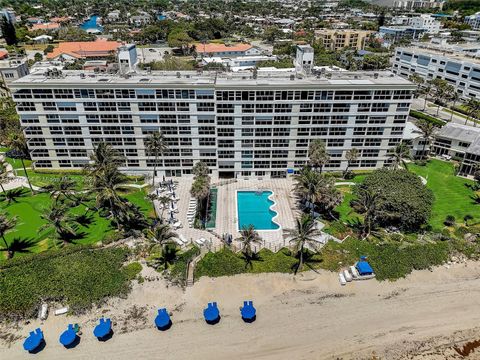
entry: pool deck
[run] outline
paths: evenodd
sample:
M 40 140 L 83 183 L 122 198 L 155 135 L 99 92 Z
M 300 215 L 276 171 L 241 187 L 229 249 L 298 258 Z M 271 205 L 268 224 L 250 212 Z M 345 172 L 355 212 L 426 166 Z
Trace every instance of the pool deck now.
M 216 251 L 223 243 L 216 235 L 220 235 L 227 233 L 232 234 L 234 239 L 240 236 L 237 226 L 236 194 L 238 190 L 268 190 L 273 191 L 273 199 L 276 203 L 272 208 L 278 215 L 274 220 L 282 227 L 277 230 L 257 230 L 264 242 L 263 247 L 276 251 L 287 244 L 283 237 L 283 230 L 295 228 L 295 220 L 300 214 L 293 191 L 294 182 L 290 179 L 268 179 L 260 180 L 254 179 L 248 180 L 238 179 L 227 184 L 217 185 L 220 181 L 212 178 L 212 187 L 218 188 L 216 222 L 216 227 L 212 229 L 214 233 L 204 230 L 188 227 L 187 214 L 190 197 L 190 191 L 193 179 L 189 177 L 173 178 L 178 183 L 176 192 L 179 199 L 177 206 L 179 211 L 176 218 L 182 222 L 184 228 L 174 230 L 192 242 L 197 239 L 202 238 L 209 240 L 211 244 L 210 249 Z M 329 239 L 340 241 L 324 233 L 320 238 L 323 242 Z M 238 249 L 240 244 L 234 240 L 234 244 Z M 164 216 L 168 216 L 167 211 Z
M 215 231 L 220 234 L 227 233 L 233 234 L 234 239 L 240 235 L 237 227 L 236 191 L 241 190 L 270 190 L 274 192 L 272 200 L 276 203 L 271 209 L 279 214 L 274 221 L 281 225 L 281 229 L 275 230 L 257 230 L 264 241 L 267 248 L 277 246 L 283 246 L 284 242 L 282 229 L 295 227 L 296 204 L 294 196 L 292 192 L 293 186 L 293 182 L 288 179 L 283 179 L 247 180 L 239 179 L 235 182 L 218 187 L 218 197 L 216 227 Z

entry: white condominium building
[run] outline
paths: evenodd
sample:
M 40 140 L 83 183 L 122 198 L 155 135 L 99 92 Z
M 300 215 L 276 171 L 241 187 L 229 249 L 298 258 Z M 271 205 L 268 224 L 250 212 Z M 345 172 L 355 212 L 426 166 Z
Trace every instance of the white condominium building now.
M 124 171 L 142 173 L 151 172 L 155 158 L 146 151 L 144 139 L 151 133 L 161 131 L 167 139 L 168 150 L 158 161 L 158 175 L 179 176 L 191 174 L 192 167 L 199 159 L 208 165 L 215 177 L 284 177 L 299 170 L 308 160 L 308 145 L 314 139 L 323 139 L 331 158 L 325 170 L 339 171 L 347 167 L 346 152 L 353 147 L 360 150 L 360 157 L 349 165 L 351 169 L 369 169 L 383 166 L 389 163 L 388 150 L 401 141 L 415 87 L 412 83 L 389 72 L 374 73 L 324 72 L 315 76 L 286 75 L 282 72 L 226 73 L 166 72 L 132 73 L 125 76 L 67 71 L 61 73 L 33 73 L 12 83 L 13 95 L 35 167 L 59 169 L 80 168 L 89 162 L 89 155 L 99 142 L 108 142 L 125 156 Z
M 430 80 L 436 78 L 444 79 L 454 86 L 462 98 L 466 99 L 473 97 L 480 99 L 480 59 L 464 54 L 460 54 L 446 49 L 443 51 L 425 47 L 412 47 L 408 48 L 396 48 L 393 60 L 392 72 L 406 78 L 413 74 L 418 74 L 426 80 Z

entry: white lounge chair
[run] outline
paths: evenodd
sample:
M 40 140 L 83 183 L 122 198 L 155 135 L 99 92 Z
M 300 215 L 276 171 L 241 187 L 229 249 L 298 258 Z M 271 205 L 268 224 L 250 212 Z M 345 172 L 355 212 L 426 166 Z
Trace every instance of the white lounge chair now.
M 344 273 L 339 273 L 338 278 L 339 276 L 339 281 L 342 286 L 346 285 L 346 283 L 347 283 L 345 278 L 343 274 Z
M 206 240 L 203 238 L 198 238 L 200 239 L 196 239 L 195 242 L 196 243 L 201 246 L 203 246 L 205 244 Z
M 345 279 L 347 282 L 351 282 L 352 280 L 352 276 L 348 270 L 344 270 L 343 274 L 344 274 Z
M 180 239 L 185 245 L 189 243 L 189 240 L 185 238 L 186 237 L 182 234 L 180 234 L 179 237 Z
M 350 266 L 350 271 L 352 275 L 353 279 L 357 279 L 359 276 L 359 274 L 355 266 Z

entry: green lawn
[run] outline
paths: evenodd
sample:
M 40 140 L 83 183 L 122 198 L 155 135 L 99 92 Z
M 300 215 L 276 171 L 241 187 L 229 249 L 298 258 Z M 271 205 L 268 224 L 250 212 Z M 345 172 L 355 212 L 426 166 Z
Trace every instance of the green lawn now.
M 20 238 L 32 243 L 31 252 L 40 252 L 53 247 L 52 234 L 50 230 L 39 232 L 40 227 L 46 222 L 39 217 L 48 209 L 51 201 L 49 194 L 43 193 L 37 193 L 33 197 L 27 189 L 22 189 L 20 195 L 14 201 L 9 204 L 5 201 L 0 203 L 0 211 L 5 211 L 11 216 L 15 216 L 19 219 L 15 230 L 7 234 L 6 238 L 8 242 L 15 238 Z M 93 244 L 99 242 L 107 235 L 114 231 L 109 220 L 100 217 L 98 213 L 93 211 L 89 211 L 87 223 L 78 226 L 77 232 L 79 239 L 74 243 L 81 244 Z M 146 191 L 142 190 L 133 189 L 123 195 L 131 202 L 139 206 L 148 218 L 154 216 L 154 211 L 151 203 L 145 199 Z M 84 215 L 86 211 L 85 205 L 80 205 L 70 210 L 75 215 Z M 14 256 L 20 256 L 23 254 L 17 254 Z
M 464 216 L 468 214 L 472 215 L 476 219 L 473 221 L 480 221 L 480 206 L 475 204 L 471 198 L 475 193 L 465 185 L 473 184 L 473 181 L 456 176 L 455 177 L 453 164 L 448 162 L 433 159 L 429 161 L 426 166 L 420 166 L 413 164 L 408 164 L 409 170 L 427 179 L 427 187 L 433 191 L 435 198 L 430 223 L 434 229 L 440 229 L 444 227 L 443 222 L 447 215 L 454 215 L 458 222 L 462 222 Z

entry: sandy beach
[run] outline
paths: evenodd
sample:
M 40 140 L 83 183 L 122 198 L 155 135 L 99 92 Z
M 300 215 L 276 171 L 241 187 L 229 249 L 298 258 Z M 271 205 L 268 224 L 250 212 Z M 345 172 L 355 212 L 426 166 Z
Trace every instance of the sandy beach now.
M 416 271 L 405 279 L 394 282 L 362 281 L 339 286 L 336 273 L 323 272 L 317 273 L 309 272 L 296 277 L 285 274 L 266 274 L 216 278 L 203 278 L 192 287 L 185 290 L 168 285 L 160 278 L 135 285 L 127 299 L 117 299 L 83 316 L 51 316 L 42 323 L 36 320 L 29 324 L 22 323 L 16 333 L 22 337 L 8 347 L 6 343 L 1 344 L 0 359 L 159 359 L 371 359 L 374 354 L 381 359 L 462 359 L 453 349 L 452 345 L 480 339 L 480 263 L 469 262 L 465 264 L 456 264 L 448 268 L 442 266 L 430 271 Z M 36 326 L 42 326 L 46 340 L 46 347 L 36 355 L 27 354 L 22 348 L 23 336 Z M 59 345 L 58 337 L 69 322 L 81 324 L 83 333 L 80 344 L 76 348 L 68 350 Z M 96 320 L 102 314 L 111 317 L 114 324 L 114 337 L 106 342 L 99 342 L 91 334 Z M 165 332 L 159 332 L 153 325 L 156 309 L 165 306 L 172 312 L 173 327 Z M 206 325 L 201 312 L 207 302 L 213 300 L 218 302 L 222 317 L 220 323 L 214 326 Z M 239 307 L 245 299 L 252 299 L 257 309 L 257 321 L 251 324 L 244 323 L 239 316 Z M 151 279 L 157 278 L 157 274 L 145 268 L 143 274 Z M 467 358 L 480 359 L 480 348 Z

